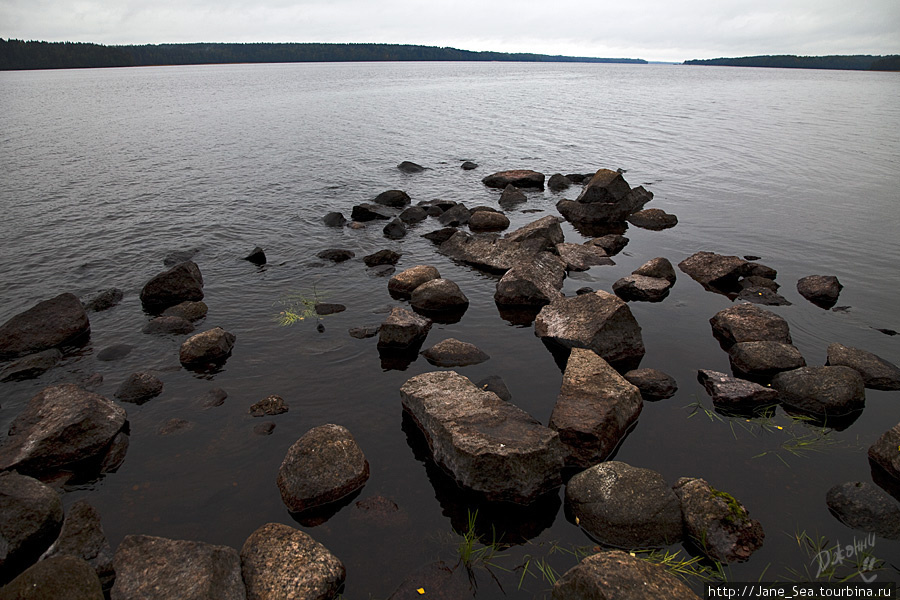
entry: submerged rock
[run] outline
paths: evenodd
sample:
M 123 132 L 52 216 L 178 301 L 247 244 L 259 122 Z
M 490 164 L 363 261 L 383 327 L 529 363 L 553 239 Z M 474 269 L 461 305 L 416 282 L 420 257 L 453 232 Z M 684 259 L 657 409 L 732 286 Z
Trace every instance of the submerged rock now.
M 355 253 L 353 251 L 346 249 L 333 248 L 320 251 L 315 255 L 319 258 L 337 263 L 344 262 L 355 257 Z
M 374 198 L 373 202 L 380 205 L 396 208 L 402 208 L 411 203 L 411 198 L 407 193 L 401 190 L 389 190 L 379 194 L 379 195 Z
M 367 267 L 372 267 L 380 265 L 394 265 L 398 262 L 402 255 L 389 249 L 383 249 L 362 258 Z
M 83 301 L 84 309 L 89 312 L 99 312 L 107 310 L 116 306 L 123 300 L 124 296 L 123 290 L 116 288 L 111 288 L 98 293 Z
M 376 220 L 388 220 L 394 217 L 397 212 L 389 207 L 373 203 L 362 203 L 352 207 L 351 220 L 354 222 L 364 223 Z
M 590 555 L 564 574 L 554 585 L 552 595 L 554 600 L 614 599 L 619 600 L 701 600 L 698 596 L 683 582 L 662 566 L 633 556 L 626 552 L 616 550 L 603 551 Z
M 708 370 L 698 370 L 698 379 L 712 399 L 713 403 L 719 408 L 729 408 L 740 409 L 771 405 L 776 403 L 778 398 L 778 391 L 750 381 L 730 376 L 724 373 Z
M 250 406 L 248 413 L 254 417 L 271 416 L 288 412 L 289 407 L 281 396 L 275 395 L 271 395 Z
M 443 367 L 452 367 L 473 365 L 481 363 L 491 358 L 487 354 L 472 344 L 460 341 L 454 338 L 448 338 L 423 351 L 422 355 L 432 364 Z
M 82 342 L 90 336 L 90 325 L 88 317 L 79 299 L 71 293 L 64 293 L 52 299 L 41 302 L 29 309 L 12 317 L 0 327 L 0 361 L 33 354 L 55 347 Z
M 849 482 L 832 487 L 826 494 L 826 503 L 834 515 L 843 523 L 849 527 L 890 539 L 900 539 L 900 505 L 889 495 L 874 485 L 864 482 Z
M 146 372 L 137 372 L 128 376 L 117 389 L 114 394 L 116 398 L 124 402 L 128 402 L 138 404 L 142 404 L 159 395 L 163 389 L 163 382 L 154 375 Z
M 0 539 L 2 543 L 0 555 L 0 585 L 4 584 L 37 560 L 57 537 L 63 522 L 63 508 L 58 492 L 37 480 L 14 472 L 0 472 Z
M 257 246 L 251 252 L 248 256 L 244 257 L 244 259 L 258 266 L 265 265 L 267 261 L 267 258 L 264 251 L 261 247 Z
M 116 575 L 113 566 L 113 552 L 103 530 L 98 511 L 85 500 L 79 500 L 68 509 L 59 536 L 43 556 L 47 557 L 70 555 L 84 560 L 94 569 L 103 589 L 110 589 Z
M 806 299 L 820 307 L 828 309 L 835 305 L 839 297 L 840 292 L 843 287 L 835 276 L 812 275 L 799 279 L 797 285 L 797 291 Z
M 648 400 L 658 400 L 670 398 L 676 393 L 678 388 L 675 379 L 669 375 L 656 369 L 648 368 L 636 369 L 624 373 L 623 377 L 630 383 L 636 386 L 640 391 L 642 398 Z
M 208 307 L 203 301 L 186 301 L 170 307 L 163 311 L 162 316 L 171 316 L 180 317 L 188 321 L 194 322 L 206 316 L 208 312 Z
M 180 316 L 167 316 L 163 315 L 152 319 L 142 329 L 143 333 L 148 334 L 165 335 L 163 334 L 180 335 L 190 333 L 194 331 L 195 327 L 190 321 Z
M 900 390 L 900 370 L 897 366 L 870 352 L 856 348 L 844 346 L 838 343 L 833 343 L 828 346 L 826 365 L 838 366 L 840 365 L 852 368 L 862 375 L 866 387 L 881 390 Z
M 792 341 L 787 321 L 778 315 L 772 312 L 751 304 L 737 304 L 717 313 L 710 320 L 713 334 L 723 347 L 728 348 L 737 343 L 757 341 L 773 341 L 791 345 Z
M 343 227 L 347 222 L 347 220 L 341 212 L 335 212 L 328 212 L 323 218 L 323 222 L 326 226 L 331 227 Z
M 505 186 L 499 199 L 499 203 L 501 207 L 509 208 L 519 204 L 525 203 L 527 200 L 527 196 L 517 187 L 511 184 Z
M 408 161 L 403 161 L 396 166 L 401 171 L 409 174 L 423 172 L 427 168 L 412 162 Z
M 750 302 L 756 304 L 779 306 L 790 306 L 792 303 L 768 287 L 752 286 L 746 286 L 737 295 L 736 300 Z M 741 285 L 743 286 L 746 279 L 741 279 Z
M 848 367 L 840 366 L 826 366 L 822 367 L 804 367 L 777 374 L 772 380 L 772 387 L 778 391 L 780 400 L 786 405 L 801 411 L 817 415 L 832 417 L 845 416 L 863 409 L 865 404 L 864 382 L 858 372 Z
M 63 355 L 57 348 L 53 348 L 23 357 L 5 367 L 0 374 L 0 381 L 4 382 L 25 380 L 37 378 L 58 364 L 63 359 Z
M 168 270 L 157 275 L 147 282 L 142 289 L 140 296 L 142 304 L 147 311 L 157 313 L 169 307 L 185 301 L 199 301 L 203 299 L 203 279 L 198 266 L 193 261 L 187 261 L 175 265 Z
M 461 168 L 464 170 L 473 170 L 477 168 L 478 166 L 477 164 L 471 161 L 465 161 L 461 164 Z
M 530 170 L 508 170 L 499 172 L 489 175 L 482 180 L 483 184 L 489 187 L 502 189 L 509 185 L 513 185 L 519 188 L 533 188 L 544 189 L 545 174 Z

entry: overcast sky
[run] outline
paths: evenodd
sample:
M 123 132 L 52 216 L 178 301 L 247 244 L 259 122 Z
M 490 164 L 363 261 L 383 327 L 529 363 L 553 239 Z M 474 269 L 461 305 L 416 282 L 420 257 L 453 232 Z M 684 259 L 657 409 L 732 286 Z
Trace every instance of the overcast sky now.
M 0 38 L 53 41 L 73 41 L 119 44 L 203 42 L 373 42 L 450 46 L 463 49 L 676 61 L 688 59 L 767 54 L 900 54 L 900 0 L 552 0 L 151 0 L 0 0 Z

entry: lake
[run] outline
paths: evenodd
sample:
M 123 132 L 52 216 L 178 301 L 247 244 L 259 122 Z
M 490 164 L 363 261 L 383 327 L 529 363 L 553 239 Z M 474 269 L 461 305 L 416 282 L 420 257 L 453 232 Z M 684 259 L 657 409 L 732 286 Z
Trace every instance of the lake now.
M 471 305 L 459 323 L 434 325 L 424 347 L 450 337 L 476 344 L 492 357 L 482 364 L 456 369 L 474 381 L 496 374 L 506 382 L 515 404 L 547 424 L 563 374 L 532 328 L 506 322 L 492 299 L 497 278 L 452 262 L 420 235 L 441 227 L 434 218 L 416 225 L 402 241 L 386 240 L 378 223 L 361 230 L 324 227 L 323 214 L 350 209 L 388 189 L 404 189 L 415 202 L 437 198 L 498 207 L 499 192 L 480 183 L 489 173 L 517 167 L 562 174 L 621 168 L 631 186 L 643 185 L 656 195 L 648 206 L 678 215 L 679 225 L 661 232 L 629 227 L 629 244 L 612 265 L 571 274 L 562 290 L 569 296 L 583 286 L 610 291 L 612 283 L 655 256 L 677 263 L 698 250 L 757 257 L 778 271 L 781 293 L 794 305 L 770 307 L 789 322 L 794 343 L 810 365 L 823 365 L 829 342 L 858 347 L 900 364 L 900 339 L 875 328 L 900 330 L 897 298 L 900 257 L 900 78 L 894 73 L 636 65 L 481 63 L 353 63 L 201 66 L 0 73 L 0 322 L 63 291 L 84 297 L 113 286 L 127 292 L 120 306 L 92 315 L 89 345 L 37 380 L 1 384 L 0 430 L 5 431 L 30 397 L 45 386 L 103 374 L 98 392 L 109 398 L 129 373 L 151 370 L 165 383 L 162 395 L 140 406 L 126 403 L 132 443 L 118 472 L 65 489 L 64 506 L 85 498 L 98 508 L 113 548 L 128 534 L 139 533 L 240 547 L 249 534 L 265 523 L 280 522 L 303 529 L 337 555 L 348 569 L 344 598 L 385 598 L 415 569 L 435 559 L 456 565 L 459 535 L 476 509 L 478 531 L 513 544 L 473 570 L 480 598 L 549 598 L 550 583 L 533 567 L 541 559 L 560 573 L 575 565 L 574 548 L 596 545 L 563 511 L 562 493 L 524 511 L 469 500 L 423 453 L 421 436 L 404 421 L 399 389 L 413 375 L 438 369 L 421 357 L 403 370 L 383 368 L 374 339 L 354 339 L 348 328 L 380 324 L 391 305 L 386 278 L 369 274 L 360 257 L 386 247 L 403 253 L 397 270 L 430 263 L 466 293 Z M 839 482 L 873 480 L 865 450 L 900 419 L 899 393 L 867 390 L 866 409 L 851 426 L 838 432 L 793 420 L 780 409 L 768 420 L 720 416 L 696 378 L 697 368 L 730 372 L 728 357 L 712 336 L 708 319 L 732 301 L 708 291 L 680 271 L 671 295 L 662 303 L 630 303 L 648 350 L 640 366 L 661 369 L 679 381 L 673 398 L 645 404 L 636 427 L 621 445 L 614 459 L 661 472 L 670 484 L 682 476 L 702 477 L 741 500 L 766 531 L 765 545 L 747 562 L 729 567 L 733 581 L 785 580 L 816 566 L 794 539 L 802 532 L 844 545 L 866 537 L 830 515 L 824 493 Z M 361 493 L 322 523 L 297 523 L 283 505 L 274 479 L 287 448 L 307 430 L 329 422 L 348 427 L 369 459 L 371 475 Z M 234 352 L 219 373 L 202 375 L 182 369 L 177 358 L 182 336 L 146 336 L 139 292 L 171 252 L 191 250 L 204 276 L 209 313 L 197 331 L 220 325 L 237 336 Z M 810 274 L 836 275 L 843 285 L 838 312 L 820 309 L 796 293 L 796 280 Z M 283 327 L 276 318 L 296 295 L 347 305 L 346 312 Z M 528 201 L 508 213 L 514 228 L 555 212 L 558 199 L 578 196 L 576 186 L 565 192 L 528 191 Z M 281 395 L 290 406 L 270 436 L 255 436 L 248 406 L 271 394 Z M 364 514 L 354 503 L 376 495 L 394 501 L 400 510 L 381 521 Z M 900 560 L 900 542 L 878 538 L 870 552 L 886 562 Z M 136 348 L 119 362 L 98 362 L 97 352 L 119 342 Z M 352 249 L 357 259 L 326 265 L 315 253 L 333 247 Z M 205 410 L 197 399 L 216 386 L 228 391 L 224 405 Z M 189 432 L 161 437 L 157 430 L 171 417 L 194 423 Z M 270 261 L 261 269 L 241 259 L 259 245 Z M 408 176 L 395 167 L 405 159 L 429 168 Z M 589 240 L 565 222 L 566 241 Z M 476 171 L 461 170 L 463 159 L 479 163 Z M 878 579 L 897 580 L 897 571 L 883 571 Z

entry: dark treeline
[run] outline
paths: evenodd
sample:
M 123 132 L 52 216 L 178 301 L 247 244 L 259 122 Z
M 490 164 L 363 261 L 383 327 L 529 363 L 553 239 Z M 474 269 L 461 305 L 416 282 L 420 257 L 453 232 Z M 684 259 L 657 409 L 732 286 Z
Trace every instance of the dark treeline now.
M 683 63 L 687 65 L 764 67 L 846 70 L 878 70 L 893 71 L 900 70 L 900 56 L 896 55 L 882 56 L 860 55 L 804 56 L 786 55 L 759 56 L 732 58 L 721 58 L 701 60 L 688 60 Z
M 592 62 L 646 64 L 642 59 L 597 58 L 558 56 L 524 53 L 481 52 L 426 46 L 383 44 L 268 43 L 209 43 L 109 46 L 88 43 L 21 41 L 0 39 L 0 70 L 46 69 L 167 65 L 249 63 L 384 61 L 507 61 L 530 62 Z

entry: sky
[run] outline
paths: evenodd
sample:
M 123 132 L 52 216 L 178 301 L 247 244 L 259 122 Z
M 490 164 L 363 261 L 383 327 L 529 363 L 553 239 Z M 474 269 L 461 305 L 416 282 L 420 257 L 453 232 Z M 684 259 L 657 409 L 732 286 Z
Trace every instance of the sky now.
M 688 59 L 780 54 L 817 55 L 842 54 L 900 54 L 900 0 L 551 0 L 45 0 L 0 0 L 0 38 L 30 40 L 133 44 L 209 42 L 368 42 L 444 46 L 477 51 L 525 52 L 679 62 Z

